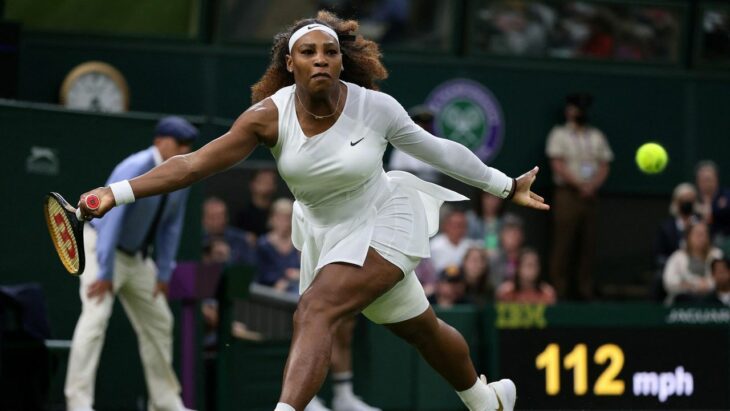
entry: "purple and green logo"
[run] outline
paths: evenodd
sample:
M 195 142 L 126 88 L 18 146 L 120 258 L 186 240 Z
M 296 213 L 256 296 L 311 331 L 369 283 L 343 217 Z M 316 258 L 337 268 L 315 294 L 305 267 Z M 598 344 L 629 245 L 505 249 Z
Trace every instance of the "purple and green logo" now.
M 501 108 L 497 100 L 488 88 L 475 81 L 467 79 L 454 79 L 441 84 L 430 93 L 425 103 L 435 114 L 434 126 L 437 135 L 461 143 L 473 151 L 482 161 L 486 162 L 494 158 L 501 147 L 503 139 L 504 121 Z

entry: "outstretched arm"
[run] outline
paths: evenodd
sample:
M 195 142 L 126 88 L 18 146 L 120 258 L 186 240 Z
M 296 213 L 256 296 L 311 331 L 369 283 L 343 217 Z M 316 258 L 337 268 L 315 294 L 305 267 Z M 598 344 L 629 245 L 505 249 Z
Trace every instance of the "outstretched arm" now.
M 442 172 L 461 181 L 481 189 L 501 198 L 509 199 L 517 204 L 547 211 L 550 207 L 544 203 L 544 199 L 531 191 L 531 186 L 539 169 L 536 167 L 516 179 L 511 179 L 500 171 L 484 164 L 471 150 L 456 142 L 434 136 L 417 125 L 410 119 L 401 105 L 391 98 L 385 101 L 393 115 L 388 131 L 388 139 L 394 146 L 416 158 L 433 166 Z
M 272 101 L 268 99 L 251 107 L 238 118 L 229 131 L 192 153 L 173 157 L 146 173 L 128 181 L 135 199 L 175 191 L 188 186 L 204 178 L 228 168 L 247 157 L 259 143 L 272 146 L 276 141 L 278 111 Z M 114 195 L 109 187 L 101 187 L 82 195 L 79 204 L 85 217 L 99 218 L 116 205 Z M 88 210 L 83 199 L 90 194 L 96 194 L 101 200 L 101 206 L 95 210 Z

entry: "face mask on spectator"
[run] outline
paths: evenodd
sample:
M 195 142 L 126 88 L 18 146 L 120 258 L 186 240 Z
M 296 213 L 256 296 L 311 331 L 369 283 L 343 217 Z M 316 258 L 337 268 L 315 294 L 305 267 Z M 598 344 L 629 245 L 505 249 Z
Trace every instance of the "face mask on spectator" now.
M 693 208 L 694 206 L 692 202 L 680 202 L 678 208 L 680 215 L 684 216 L 688 216 L 692 214 L 693 212 Z
M 587 123 L 588 119 L 587 115 L 584 113 L 581 111 L 575 118 L 575 122 L 580 125 L 583 125 Z

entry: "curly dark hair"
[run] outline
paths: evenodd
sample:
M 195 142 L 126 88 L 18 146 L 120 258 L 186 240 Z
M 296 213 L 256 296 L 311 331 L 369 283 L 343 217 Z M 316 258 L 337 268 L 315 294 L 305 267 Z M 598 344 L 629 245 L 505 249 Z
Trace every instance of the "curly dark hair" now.
M 287 71 L 285 57 L 288 53 L 288 43 L 291 35 L 297 30 L 305 25 L 317 23 L 329 26 L 340 36 L 340 48 L 345 69 L 340 76 L 342 80 L 354 83 L 363 87 L 375 90 L 379 88 L 377 83 L 387 78 L 388 73 L 381 61 L 382 54 L 377 43 L 373 41 L 364 39 L 361 35 L 354 36 L 350 35 L 358 30 L 359 24 L 354 20 L 342 20 L 332 13 L 327 11 L 319 11 L 315 19 L 304 19 L 296 22 L 284 32 L 275 35 L 271 53 L 271 62 L 265 73 L 257 83 L 252 86 L 252 103 L 256 103 L 270 96 L 283 87 L 293 84 L 294 80 L 293 74 Z

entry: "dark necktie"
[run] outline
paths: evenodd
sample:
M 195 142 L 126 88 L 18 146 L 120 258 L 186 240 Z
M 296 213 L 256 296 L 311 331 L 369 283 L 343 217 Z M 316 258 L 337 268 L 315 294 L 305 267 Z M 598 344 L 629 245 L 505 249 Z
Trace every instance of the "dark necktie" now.
M 146 235 L 144 241 L 142 245 L 141 251 L 144 258 L 149 254 L 149 250 L 155 238 L 155 235 L 158 227 L 167 202 L 168 194 L 163 194 L 160 199 L 155 215 Z

